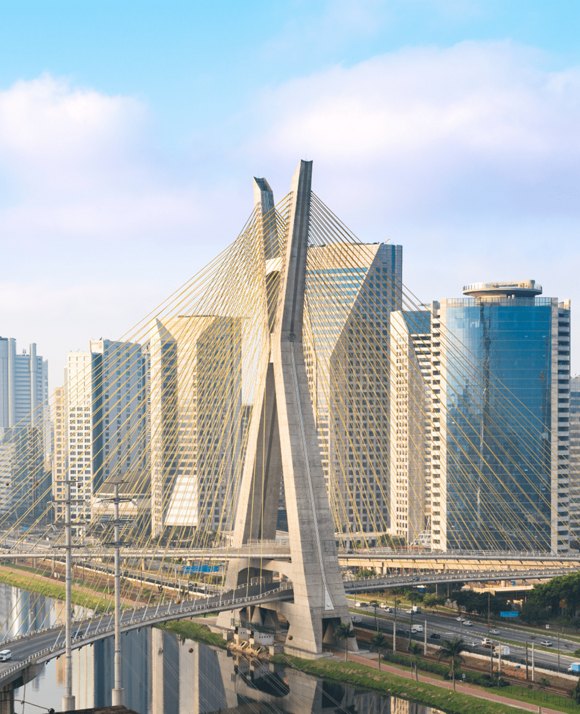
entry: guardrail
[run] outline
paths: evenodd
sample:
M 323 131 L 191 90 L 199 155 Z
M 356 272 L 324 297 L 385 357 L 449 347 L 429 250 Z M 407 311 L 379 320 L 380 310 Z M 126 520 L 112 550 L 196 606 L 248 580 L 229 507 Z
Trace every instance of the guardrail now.
M 191 601 L 186 600 L 179 603 L 158 603 L 156 607 L 150 606 L 138 609 L 124 610 L 122 614 L 121 630 L 125 632 L 145 626 L 151 626 L 161 622 L 224 610 L 237 609 L 249 604 L 266 601 L 280 596 L 287 597 L 292 593 L 292 583 L 288 581 L 275 582 L 253 579 L 249 584 L 245 584 L 225 593 Z M 31 641 L 54 631 L 55 637 L 53 644 L 39 650 L 23 659 L 16 661 L 0 673 L 0 684 L 16 673 L 21 672 L 31 665 L 43 663 L 65 652 L 64 626 L 43 628 L 32 633 L 5 640 L 2 644 L 8 648 L 18 644 L 25 640 Z M 74 622 L 79 629 L 84 631 L 84 635 L 73 640 L 73 648 L 76 649 L 114 634 L 114 615 L 110 612 L 99 621 L 93 619 Z

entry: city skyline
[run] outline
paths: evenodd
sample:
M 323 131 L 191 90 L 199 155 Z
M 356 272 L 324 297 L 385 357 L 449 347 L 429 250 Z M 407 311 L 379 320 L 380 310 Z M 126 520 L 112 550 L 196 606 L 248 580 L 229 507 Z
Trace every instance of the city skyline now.
M 24 344 L 36 342 L 51 366 L 51 389 L 61 383 L 65 355 L 102 336 L 118 339 L 233 239 L 246 218 L 252 175 L 268 175 L 277 195 L 283 196 L 288 172 L 300 157 L 315 159 L 318 194 L 330 205 L 340 206 L 341 217 L 364 242 L 388 240 L 405 248 L 406 285 L 424 302 L 461 295 L 462 285 L 478 281 L 535 279 L 544 286 L 544 295 L 572 300 L 572 373 L 580 371 L 576 315 L 579 213 L 576 200 L 580 178 L 576 132 L 580 103 L 580 55 L 575 32 L 580 11 L 573 3 L 493 2 L 434 0 L 430 2 L 290 3 L 283 5 L 223 3 L 217 10 L 174 1 L 162 12 L 149 3 L 142 6 L 138 17 L 112 3 L 90 3 L 81 10 L 64 1 L 41 7 L 25 2 L 6 6 L 0 36 L 0 246 L 4 268 L 0 291 L 2 333 Z

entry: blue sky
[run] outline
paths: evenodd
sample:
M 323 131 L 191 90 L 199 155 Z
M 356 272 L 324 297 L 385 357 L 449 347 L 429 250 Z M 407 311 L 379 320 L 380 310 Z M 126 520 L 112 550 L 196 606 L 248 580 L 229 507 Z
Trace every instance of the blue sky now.
M 573 0 L 387 0 L 167 2 L 102 0 L 0 0 L 0 334 L 16 337 L 21 347 L 34 340 L 51 362 L 52 387 L 58 383 L 66 351 L 87 348 L 89 337 L 119 337 L 234 238 L 251 209 L 251 175 L 267 175 L 279 198 L 286 193 L 295 164 L 301 158 L 314 159 L 316 191 L 363 241 L 391 240 L 404 246 L 404 281 L 423 301 L 459 295 L 463 284 L 482 280 L 534 278 L 544 285 L 544 295 L 577 300 L 580 262 L 580 2 Z M 580 371 L 579 320 L 574 318 L 574 371 Z

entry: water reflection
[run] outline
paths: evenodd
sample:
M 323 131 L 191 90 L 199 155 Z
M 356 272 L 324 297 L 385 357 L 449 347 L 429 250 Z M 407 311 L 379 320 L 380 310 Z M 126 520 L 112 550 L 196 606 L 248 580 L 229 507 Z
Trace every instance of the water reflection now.
M 402 700 L 398 700 L 338 683 L 319 680 L 296 671 L 232 657 L 222 650 L 216 650 L 156 629 L 145 628 L 123 636 L 123 682 L 126 706 L 142 714 L 210 714 L 214 712 L 233 714 L 303 714 L 307 712 L 326 714 L 435 714 L 435 710 Z M 111 690 L 113 682 L 113 641 L 108 639 L 75 651 L 73 655 L 74 691 L 77 709 L 107 705 L 111 703 Z M 0 589 L 0 615 L 3 632 L 24 633 L 30 628 L 50 625 L 59 619 L 61 604 L 5 586 Z M 14 692 L 15 714 L 29 710 L 27 704 L 59 709 L 64 688 L 64 657 L 47 664 L 43 672 L 32 682 Z M 19 612 L 15 619 L 7 615 Z

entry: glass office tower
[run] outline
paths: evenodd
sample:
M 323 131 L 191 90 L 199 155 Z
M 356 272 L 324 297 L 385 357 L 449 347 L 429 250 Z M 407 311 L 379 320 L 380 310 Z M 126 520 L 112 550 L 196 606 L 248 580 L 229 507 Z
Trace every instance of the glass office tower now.
M 433 400 L 432 407 L 432 544 L 435 549 L 536 550 L 558 552 L 568 549 L 568 459 L 570 340 L 570 306 L 555 299 L 539 297 L 542 288 L 533 281 L 473 284 L 464 288 L 465 299 L 448 299 L 434 304 L 432 359 Z

